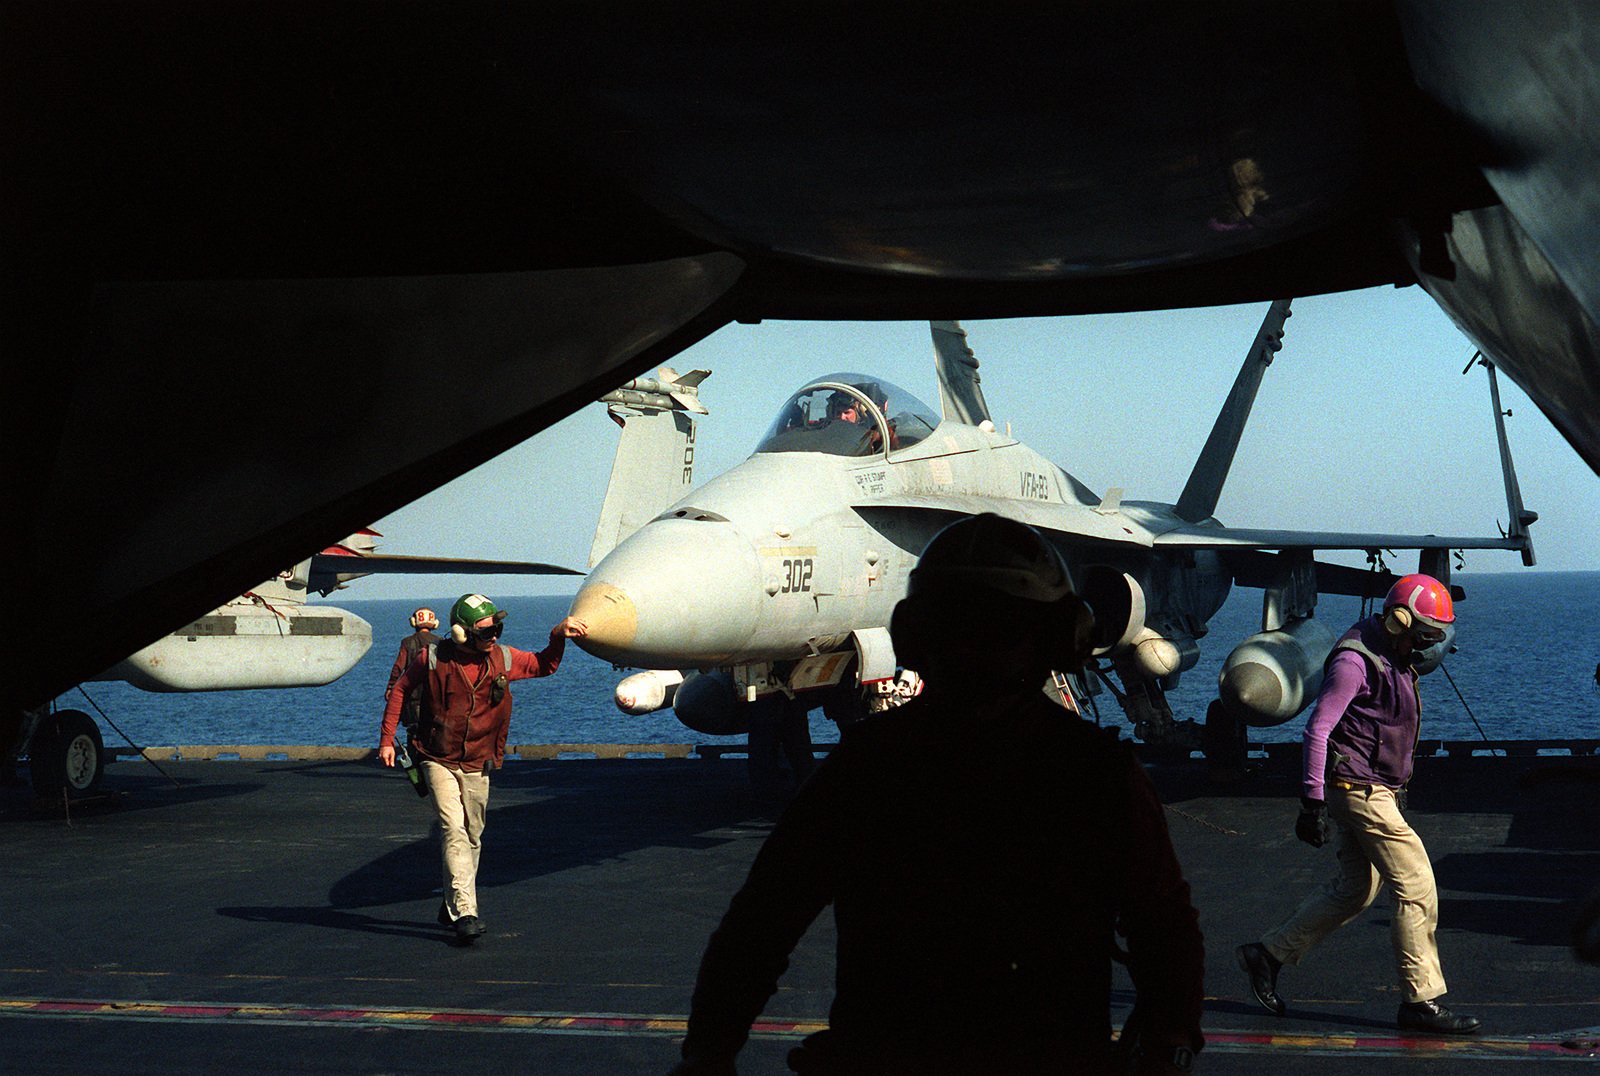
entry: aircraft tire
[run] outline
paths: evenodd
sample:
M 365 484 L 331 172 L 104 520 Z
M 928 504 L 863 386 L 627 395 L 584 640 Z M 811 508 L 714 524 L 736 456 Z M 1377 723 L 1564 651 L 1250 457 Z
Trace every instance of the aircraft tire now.
M 103 741 L 97 725 L 86 713 L 76 710 L 63 710 L 50 715 L 35 732 L 29 749 L 31 782 L 35 793 L 38 797 L 55 799 L 65 791 L 68 796 L 85 796 L 97 791 L 104 774 Z

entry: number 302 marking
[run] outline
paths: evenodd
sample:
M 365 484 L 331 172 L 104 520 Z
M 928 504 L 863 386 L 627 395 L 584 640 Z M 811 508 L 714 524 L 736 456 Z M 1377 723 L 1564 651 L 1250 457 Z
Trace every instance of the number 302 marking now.
M 780 593 L 791 593 L 810 592 L 814 564 L 812 557 L 802 559 L 786 559 L 782 561 L 785 574 Z

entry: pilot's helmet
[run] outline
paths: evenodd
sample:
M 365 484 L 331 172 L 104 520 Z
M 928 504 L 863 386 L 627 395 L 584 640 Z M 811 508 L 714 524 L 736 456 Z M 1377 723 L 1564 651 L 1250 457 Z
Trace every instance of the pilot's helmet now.
M 410 617 L 410 625 L 416 629 L 426 629 L 430 630 L 437 629 L 439 625 L 439 620 L 433 609 L 422 607 L 415 610 Z
M 841 418 L 846 412 L 859 412 L 860 404 L 856 397 L 843 391 L 835 391 L 827 399 L 827 416 L 831 419 Z

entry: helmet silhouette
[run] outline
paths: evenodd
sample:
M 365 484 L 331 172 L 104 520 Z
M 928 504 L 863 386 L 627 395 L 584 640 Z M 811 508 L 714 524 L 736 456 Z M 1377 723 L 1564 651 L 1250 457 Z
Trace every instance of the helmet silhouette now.
M 932 538 L 908 580 L 908 593 L 913 595 L 933 587 L 983 588 L 1028 601 L 1053 603 L 1075 593 L 1072 581 L 1060 555 L 1033 527 L 992 513 L 984 513 L 951 524 Z

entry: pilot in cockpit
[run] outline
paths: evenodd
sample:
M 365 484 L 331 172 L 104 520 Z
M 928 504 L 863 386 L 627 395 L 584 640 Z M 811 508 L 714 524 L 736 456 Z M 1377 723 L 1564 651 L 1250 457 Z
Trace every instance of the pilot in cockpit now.
M 869 416 L 864 413 L 858 400 L 848 393 L 836 391 L 829 397 L 827 411 L 830 421 L 836 419 L 869 428 L 866 445 L 874 452 L 882 449 L 882 434 Z M 891 448 L 899 448 L 899 440 L 895 432 L 893 420 L 889 423 Z M 882 408 L 886 406 L 887 400 L 880 391 L 874 391 L 875 402 Z
M 827 400 L 827 416 L 830 421 L 839 420 L 858 425 L 863 424 L 864 418 L 860 412 L 858 401 L 850 394 L 840 391 L 835 391 Z

